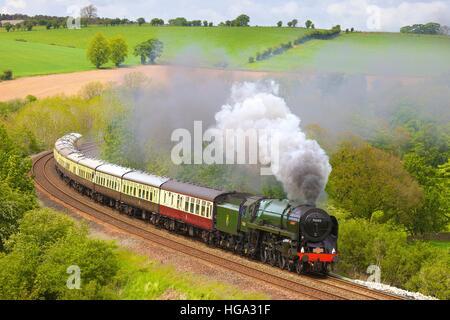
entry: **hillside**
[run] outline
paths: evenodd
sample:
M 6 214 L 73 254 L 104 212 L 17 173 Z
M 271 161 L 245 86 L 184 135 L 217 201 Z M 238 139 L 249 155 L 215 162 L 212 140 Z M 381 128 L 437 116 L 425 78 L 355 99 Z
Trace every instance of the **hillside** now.
M 118 27 L 91 27 L 80 30 L 69 30 L 65 29 L 53 30 L 40 29 L 30 32 L 0 32 L 0 70 L 12 68 L 17 76 L 44 74 L 58 72 L 62 72 L 53 59 L 67 64 L 65 70 L 69 71 L 93 69 L 86 60 L 84 50 L 95 33 L 102 32 L 109 38 L 121 35 L 127 40 L 130 50 L 126 64 L 138 64 L 138 59 L 132 55 L 132 48 L 138 43 L 151 38 L 157 38 L 163 41 L 165 47 L 160 62 L 164 64 L 173 63 L 213 67 L 226 65 L 236 68 L 242 67 L 255 52 L 290 41 L 300 36 L 306 31 L 302 28 L 229 28 L 177 27 L 122 26 Z M 30 55 L 30 46 L 36 46 L 36 44 L 42 44 L 36 48 L 36 55 Z M 50 65 L 42 66 L 42 57 L 47 57 Z M 65 50 L 56 51 L 54 47 L 63 47 Z M 25 55 L 28 62 L 22 67 Z
M 85 50 L 91 38 L 98 32 L 102 32 L 109 38 L 122 35 L 128 43 L 130 52 L 125 64 L 130 65 L 138 64 L 138 59 L 132 55 L 132 48 L 138 43 L 150 38 L 157 38 L 163 41 L 165 48 L 159 64 L 180 64 L 192 66 L 212 67 L 269 71 L 313 71 L 420 76 L 436 75 L 450 70 L 448 59 L 450 55 L 450 38 L 443 36 L 431 36 L 390 33 L 361 33 L 343 34 L 333 40 L 314 40 L 295 47 L 282 54 L 250 65 L 247 58 L 267 49 L 294 40 L 307 33 L 305 28 L 250 27 L 252 28 L 206 27 L 168 27 L 134 26 L 91 27 L 80 30 L 47 30 L 40 28 L 30 32 L 7 32 L 0 28 L 0 70 L 13 69 L 15 77 L 69 72 L 95 69 L 86 59 Z
M 448 60 L 450 53 L 450 37 L 443 36 L 418 35 L 394 33 L 355 33 L 347 34 L 343 33 L 338 37 L 331 41 L 314 40 L 296 47 L 282 55 L 276 56 L 271 59 L 246 66 L 252 69 L 270 71 L 280 71 L 293 70 L 355 73 L 422 76 L 430 76 L 450 72 L 450 64 Z

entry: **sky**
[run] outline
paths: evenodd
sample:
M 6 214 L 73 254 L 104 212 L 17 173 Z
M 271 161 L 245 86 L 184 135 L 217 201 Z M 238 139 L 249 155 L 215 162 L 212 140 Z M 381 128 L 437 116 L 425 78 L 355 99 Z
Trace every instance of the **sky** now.
M 216 24 L 222 21 L 230 20 L 243 13 L 249 15 L 251 19 L 250 24 L 264 26 L 268 25 L 273 26 L 281 19 L 285 23 L 295 18 L 303 25 L 307 19 L 312 20 L 317 28 L 328 28 L 339 23 L 344 28 L 354 27 L 358 30 L 373 31 L 398 31 L 401 26 L 417 23 L 436 22 L 446 25 L 450 25 L 450 0 L 415 0 L 411 1 L 399 0 L 266 0 L 232 0 L 226 1 L 208 0 L 135 0 L 131 1 L 121 0 L 0 0 L 0 13 L 23 13 L 31 15 L 40 14 L 63 16 L 71 14 L 87 4 L 94 4 L 98 9 L 98 15 L 103 17 L 136 19 L 143 16 L 146 20 L 156 17 L 166 19 L 183 16 L 190 20 L 198 19 L 212 21 Z

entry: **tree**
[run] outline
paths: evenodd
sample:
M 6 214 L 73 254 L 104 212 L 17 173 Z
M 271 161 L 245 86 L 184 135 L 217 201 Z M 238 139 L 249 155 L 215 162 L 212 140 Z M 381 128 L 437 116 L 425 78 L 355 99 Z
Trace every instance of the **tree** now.
M 292 22 L 292 27 L 296 28 L 295 27 L 297 26 L 298 22 L 298 20 L 297 19 L 293 19 Z
M 399 158 L 373 147 L 362 141 L 344 142 L 331 159 L 332 171 L 327 188 L 328 193 L 339 206 L 351 212 L 351 216 L 369 219 L 375 211 L 383 211 L 383 221 L 392 220 L 411 228 L 413 217 L 411 213 L 412 209 L 419 208 L 423 203 L 423 191 L 417 182 L 404 168 Z
M 441 25 L 438 23 L 429 22 L 431 23 L 423 24 L 416 24 L 409 26 L 405 26 L 400 29 L 401 34 L 402 33 L 406 33 L 425 34 L 439 34 L 441 29 Z
M 278 21 L 277 23 L 277 27 L 282 27 L 282 23 L 283 25 L 282 21 Z
M 313 22 L 311 20 L 307 20 L 305 23 L 306 28 L 308 29 L 312 26 Z
M 141 64 L 146 64 L 147 58 L 151 64 L 154 64 L 156 59 L 160 57 L 163 51 L 163 43 L 157 39 L 151 39 L 137 45 L 134 50 L 134 55 L 136 56 L 140 56 L 141 60 Z
M 159 26 L 164 25 L 164 20 L 162 19 L 157 18 L 153 18 L 150 23 L 153 26 Z
M 4 127 L 0 124 L 0 251 L 2 251 L 6 240 L 16 231 L 20 220 L 25 212 L 34 208 L 36 203 L 33 184 L 28 174 L 31 168 L 31 161 L 22 154 L 7 133 Z
M 441 26 L 439 32 L 439 34 L 446 35 L 450 35 L 450 27 L 448 26 Z
M 206 27 L 208 27 L 208 21 L 204 20 L 203 22 L 203 26 Z
M 80 12 L 80 16 L 89 20 L 96 18 L 97 18 L 97 8 L 93 5 L 91 4 L 87 6 L 82 8 Z
M 188 22 L 186 18 L 182 17 L 177 17 L 177 18 L 169 20 L 169 25 L 174 26 L 188 26 Z
M 211 27 L 213 27 L 213 22 L 209 22 L 208 26 Z
M 405 167 L 411 175 L 415 177 L 422 187 L 424 191 L 424 201 L 422 205 L 410 211 L 411 221 L 408 228 L 414 234 L 419 234 L 427 232 L 438 232 L 443 230 L 450 221 L 450 194 L 449 190 L 450 184 L 448 179 L 449 165 L 448 163 L 435 168 L 428 164 L 424 158 L 415 153 L 409 153 L 404 158 Z
M 32 31 L 34 24 L 33 22 L 28 20 L 29 21 L 25 21 L 23 25 L 23 28 L 27 31 Z
M 242 27 L 246 26 L 245 27 L 249 26 L 250 18 L 248 15 L 242 14 L 237 17 L 237 18 L 232 21 L 232 25 L 235 26 Z
M 13 25 L 10 23 L 6 23 L 4 26 L 5 30 L 8 32 L 10 32 L 11 29 L 13 29 Z
M 110 41 L 111 59 L 112 61 L 117 67 L 125 61 L 125 59 L 128 55 L 128 46 L 124 39 L 122 37 L 118 37 L 111 40 Z
M 137 22 L 140 27 L 141 25 L 146 23 L 145 19 L 142 17 L 140 18 L 139 19 L 138 17 Z
M 87 56 L 90 61 L 98 68 L 102 65 L 108 62 L 111 52 L 109 44 L 106 38 L 101 33 L 97 33 L 93 39 L 90 43 L 87 52 Z
M 290 21 L 287 23 L 288 27 L 292 27 L 292 22 Z

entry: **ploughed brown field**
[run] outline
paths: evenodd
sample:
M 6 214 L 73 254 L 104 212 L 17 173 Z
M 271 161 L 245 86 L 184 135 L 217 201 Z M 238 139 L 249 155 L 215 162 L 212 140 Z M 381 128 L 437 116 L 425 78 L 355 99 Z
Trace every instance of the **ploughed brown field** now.
M 71 95 L 78 94 L 83 87 L 92 82 L 111 83 L 121 84 L 127 76 L 133 73 L 140 73 L 151 80 L 152 85 L 163 85 L 175 77 L 179 74 L 190 74 L 198 79 L 204 78 L 206 82 L 214 78 L 226 78 L 229 80 L 254 80 L 266 78 L 275 78 L 288 76 L 297 77 L 307 77 L 313 75 L 310 73 L 291 73 L 269 72 L 228 70 L 201 68 L 195 68 L 175 66 L 166 66 L 155 65 L 151 66 L 140 66 L 127 68 L 111 69 L 88 71 L 21 78 L 15 80 L 0 82 L 0 101 L 6 101 L 19 98 L 23 98 L 28 95 L 32 95 L 38 98 L 43 98 L 58 95 Z M 369 85 L 374 81 L 382 79 L 383 81 L 388 78 L 405 83 L 409 83 L 423 80 L 423 77 L 396 77 L 374 76 L 367 75 L 366 79 Z

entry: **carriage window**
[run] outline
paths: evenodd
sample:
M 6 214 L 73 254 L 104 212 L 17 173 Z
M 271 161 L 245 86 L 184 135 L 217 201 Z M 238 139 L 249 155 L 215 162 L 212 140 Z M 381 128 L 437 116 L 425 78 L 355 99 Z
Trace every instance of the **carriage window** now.
M 205 201 L 201 201 L 201 209 L 200 214 L 201 216 L 205 216 Z
M 190 198 L 190 212 L 193 213 L 194 213 L 195 206 L 195 202 L 194 198 Z
M 197 200 L 196 203 L 196 207 L 195 212 L 196 214 L 200 214 L 200 200 Z
M 189 209 L 190 199 L 191 198 L 187 197 L 185 199 L 185 206 L 184 211 L 189 212 Z
M 177 195 L 177 208 L 180 209 L 181 209 L 181 196 L 179 195 Z

